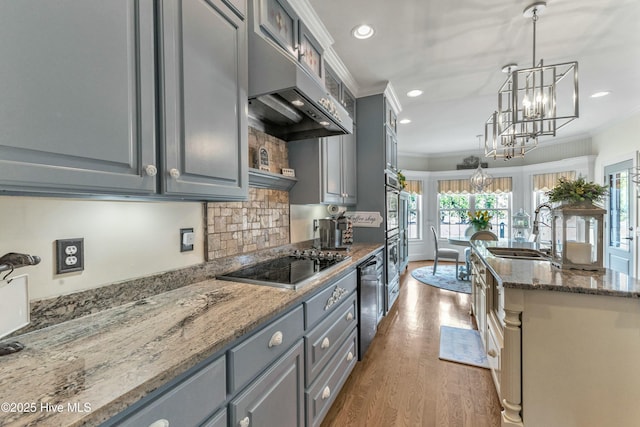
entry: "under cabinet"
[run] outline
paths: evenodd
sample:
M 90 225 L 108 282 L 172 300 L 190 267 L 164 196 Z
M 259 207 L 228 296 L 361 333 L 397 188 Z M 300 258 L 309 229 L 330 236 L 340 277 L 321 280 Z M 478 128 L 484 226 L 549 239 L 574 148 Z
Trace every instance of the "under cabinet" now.
M 28 193 L 97 193 L 150 195 L 157 191 L 155 67 L 154 42 L 154 3 L 150 0 L 109 2 L 95 0 L 7 1 L 0 3 L 0 66 L 2 102 L 0 109 L 0 190 Z
M 229 403 L 230 426 L 270 427 L 279 426 L 304 427 L 304 365 L 303 358 L 304 354 L 302 340 L 301 340 L 279 359 L 265 372 Z
M 0 90 L 3 95 L 3 110 L 0 116 L 0 191 L 25 194 L 138 196 L 144 197 L 161 195 L 196 200 L 241 200 L 248 194 L 247 75 L 246 25 L 242 18 L 245 8 L 244 0 L 166 0 L 159 2 L 149 0 L 108 2 L 93 0 L 53 0 L 45 2 L 24 1 L 0 3 L 1 73 Z
M 248 193 L 248 137 L 246 112 L 247 108 L 247 50 L 245 22 L 234 13 L 220 0 L 191 0 L 179 2 L 166 0 L 161 3 L 161 32 L 160 45 L 162 120 L 162 189 L 165 194 L 194 198 L 205 196 L 230 200 L 246 198 Z
M 355 126 L 353 134 L 342 135 L 323 138 L 317 138 L 293 142 L 288 145 L 289 163 L 296 171 L 298 182 L 290 193 L 290 203 L 295 204 L 314 204 L 321 203 L 326 204 L 355 205 L 357 201 L 357 167 L 355 133 Z

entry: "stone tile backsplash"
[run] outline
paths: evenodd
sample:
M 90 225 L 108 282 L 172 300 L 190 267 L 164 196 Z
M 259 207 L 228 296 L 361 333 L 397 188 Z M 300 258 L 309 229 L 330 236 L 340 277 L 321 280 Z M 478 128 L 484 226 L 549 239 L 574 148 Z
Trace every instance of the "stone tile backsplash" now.
M 249 188 L 249 200 L 245 202 L 213 202 L 206 205 L 207 215 L 206 248 L 208 262 L 221 258 L 289 244 L 290 240 L 290 225 L 289 196 L 288 192 L 277 190 Z M 253 128 L 249 128 L 249 137 L 250 167 L 257 168 L 257 153 L 260 147 L 266 147 L 269 153 L 270 173 L 281 173 L 281 168 L 288 168 L 288 155 L 286 142 Z
M 207 203 L 207 260 L 211 261 L 220 258 L 289 244 L 289 194 L 285 191 L 265 189 L 250 188 L 248 202 L 223 202 Z

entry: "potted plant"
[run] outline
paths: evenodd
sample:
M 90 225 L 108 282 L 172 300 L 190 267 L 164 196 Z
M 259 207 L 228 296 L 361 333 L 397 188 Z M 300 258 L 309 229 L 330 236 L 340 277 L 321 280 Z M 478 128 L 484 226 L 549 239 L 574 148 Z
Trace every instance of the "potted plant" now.
M 474 232 L 483 230 L 487 230 L 491 229 L 490 221 L 492 217 L 487 210 L 483 210 L 474 212 L 468 211 L 467 214 L 471 228 Z
M 406 187 L 406 178 L 402 173 L 402 171 L 397 171 L 397 175 L 399 186 L 400 184 L 401 189 L 405 189 Z
M 550 202 L 557 204 L 580 204 L 591 205 L 600 202 L 607 195 L 608 187 L 599 185 L 592 182 L 587 182 L 584 177 L 580 176 L 575 180 L 570 180 L 564 177 L 559 178 L 558 183 L 554 188 L 546 193 Z

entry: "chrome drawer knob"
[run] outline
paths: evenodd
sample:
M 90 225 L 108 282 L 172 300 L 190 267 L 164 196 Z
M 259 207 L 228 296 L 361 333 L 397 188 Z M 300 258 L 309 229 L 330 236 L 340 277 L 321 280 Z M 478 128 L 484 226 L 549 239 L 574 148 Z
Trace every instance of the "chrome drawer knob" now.
M 497 355 L 496 351 L 494 349 L 490 349 L 488 352 L 488 355 L 491 357 L 496 357 Z
M 347 361 L 349 361 L 353 360 L 354 356 L 352 352 L 350 351 L 347 356 Z
M 239 426 L 242 427 L 249 427 L 250 425 L 250 420 L 248 416 L 239 421 Z
M 349 312 L 346 317 L 346 320 L 349 321 L 353 320 L 354 317 L 352 312 Z
M 170 425 L 169 421 L 165 419 L 159 419 L 148 425 L 150 426 L 147 427 L 169 427 Z
M 175 168 L 171 168 L 169 172 L 170 176 L 175 179 L 179 178 L 180 176 L 181 175 L 179 170 Z
M 268 344 L 269 349 L 270 348 L 281 345 L 283 341 L 283 333 L 280 331 L 276 331 L 272 336 Z

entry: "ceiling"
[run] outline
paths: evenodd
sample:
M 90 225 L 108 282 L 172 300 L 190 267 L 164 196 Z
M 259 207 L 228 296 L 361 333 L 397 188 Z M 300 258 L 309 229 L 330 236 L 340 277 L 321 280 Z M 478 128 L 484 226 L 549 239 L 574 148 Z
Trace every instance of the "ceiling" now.
M 476 135 L 484 133 L 484 123 L 497 106 L 497 91 L 507 77 L 500 71 L 503 65 L 516 62 L 521 68 L 532 67 L 532 19 L 522 17 L 522 12 L 532 2 L 519 0 L 404 0 L 397 2 L 386 0 L 308 0 L 335 41 L 333 48 L 356 81 L 358 95 L 366 94 L 388 81 L 396 91 L 402 110 L 398 117 L 413 120 L 398 130 L 399 150 L 402 154 L 431 155 L 480 149 Z M 580 117 L 557 132 L 556 142 L 582 138 L 640 111 L 640 0 L 550 0 L 537 25 L 536 57 L 548 64 L 579 61 Z M 372 25 L 377 33 L 369 40 L 356 40 L 350 31 L 361 22 Z M 414 88 L 425 92 L 419 98 L 409 98 L 405 94 Z M 598 91 L 611 91 L 610 96 L 594 99 L 589 96 Z M 540 139 L 542 147 L 550 139 Z

